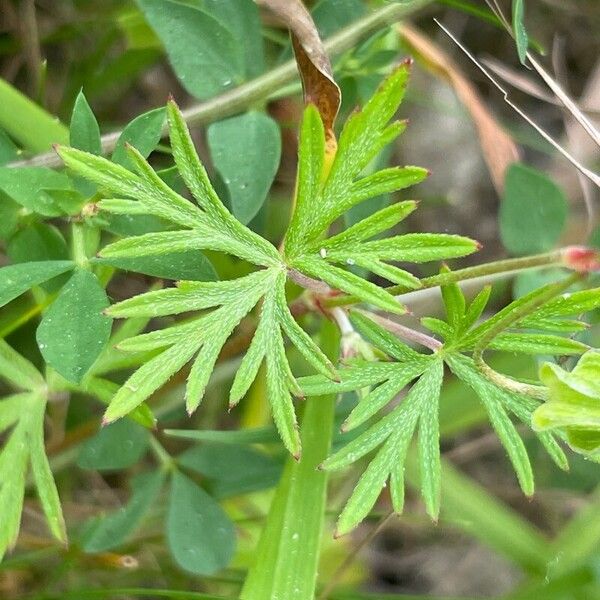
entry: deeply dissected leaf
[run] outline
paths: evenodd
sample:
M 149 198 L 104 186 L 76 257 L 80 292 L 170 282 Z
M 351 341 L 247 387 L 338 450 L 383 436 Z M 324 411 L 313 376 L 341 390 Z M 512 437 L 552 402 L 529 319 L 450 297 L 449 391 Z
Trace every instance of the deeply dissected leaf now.
M 453 328 L 456 332 L 460 332 L 463 327 L 463 323 L 465 318 L 466 304 L 464 294 L 457 283 L 453 283 L 441 286 L 441 291 L 448 325 Z M 441 270 L 441 274 L 450 270 L 446 267 Z
M 552 355 L 565 355 L 582 354 L 590 348 L 586 344 L 571 339 L 553 335 L 542 334 L 514 333 L 502 333 L 496 336 L 489 346 L 490 348 L 509 352 L 517 352 L 537 355 L 541 354 Z
M 427 405 L 422 411 L 419 419 L 418 444 L 421 481 L 421 491 L 425 504 L 427 512 L 435 521 L 439 516 L 441 498 L 441 475 L 439 417 L 439 399 L 440 391 L 438 387 L 426 401 Z
M 169 102 L 167 106 L 167 113 L 170 129 L 170 136 L 174 157 L 180 173 L 187 186 L 197 202 L 211 217 L 211 221 L 214 229 L 226 231 L 231 239 L 246 247 L 251 248 L 256 256 L 261 256 L 252 261 L 259 265 L 272 266 L 282 263 L 280 257 L 276 249 L 267 241 L 243 225 L 227 210 L 218 197 L 196 152 L 189 131 L 177 106 L 174 102 Z
M 533 320 L 569 316 L 582 314 L 593 310 L 600 307 L 600 288 L 592 288 L 570 293 L 565 293 L 549 301 L 535 311 L 531 317 L 526 317 L 521 323 L 526 324 Z
M 76 271 L 72 277 L 62 290 L 60 295 L 46 312 L 37 331 L 38 346 L 47 363 L 69 381 L 79 382 L 98 357 L 109 339 L 112 320 L 102 312 L 110 305 L 105 291 L 95 276 L 89 271 L 81 269 Z
M 338 371 L 339 380 L 332 380 L 321 375 L 307 376 L 298 378 L 298 383 L 306 396 L 340 393 L 351 391 L 377 384 L 388 379 L 396 372 L 397 367 L 394 363 L 380 362 L 355 361 L 347 367 Z
M 482 338 L 500 322 L 506 319 L 509 315 L 518 314 L 524 306 L 529 306 L 544 297 L 551 295 L 553 289 L 562 290 L 562 281 L 548 284 L 534 290 L 527 294 L 514 300 L 489 318 L 465 333 L 459 344 L 464 347 L 469 347 Z M 546 308 L 560 298 L 555 298 L 547 302 L 542 302 L 540 306 L 532 312 L 524 312 L 521 318 L 517 317 L 512 324 L 512 328 L 529 325 L 533 321 L 551 316 L 546 312 Z M 565 305 L 557 304 L 563 307 L 564 312 L 558 314 L 571 314 L 576 313 L 579 300 L 582 304 L 596 306 L 599 300 L 592 295 L 576 298 L 573 302 L 569 301 L 571 294 L 564 294 L 562 299 L 566 301 Z
M 351 412 L 342 425 L 343 431 L 348 431 L 357 427 L 365 422 L 369 419 L 396 397 L 401 390 L 409 383 L 421 374 L 428 367 L 428 361 L 412 359 L 397 366 L 396 371 L 390 379 L 372 390 L 361 399 Z M 433 411 L 436 416 L 438 411 Z
M 404 123 L 387 124 L 395 112 L 403 96 L 408 74 L 408 64 L 402 64 L 385 82 L 363 109 L 350 117 L 343 129 L 333 164 L 325 166 L 325 131 L 318 112 L 309 105 L 305 112 L 300 135 L 297 199 L 296 206 L 286 235 L 284 251 L 292 267 L 314 278 L 321 279 L 331 286 L 392 312 L 402 312 L 389 298 L 340 266 L 360 266 L 395 283 L 414 288 L 420 287 L 418 280 L 409 273 L 383 261 L 404 261 L 423 262 L 467 255 L 477 249 L 477 244 L 468 238 L 431 234 L 411 234 L 376 240 L 367 240 L 396 225 L 415 208 L 415 202 L 405 202 L 382 210 L 356 223 L 346 231 L 321 240 L 323 232 L 339 217 L 354 206 L 371 197 L 397 190 L 422 181 L 429 172 L 418 167 L 393 167 L 359 178 L 360 173 L 379 151 L 404 129 Z
M 361 477 L 355 489 L 339 517 L 336 530 L 339 535 L 349 532 L 368 514 L 385 483 L 404 461 L 410 438 L 417 422 L 421 422 L 420 429 L 421 469 L 423 484 L 422 490 L 428 511 L 433 518 L 437 518 L 439 507 L 440 485 L 439 432 L 432 419 L 438 420 L 437 409 L 443 374 L 443 361 L 430 360 L 419 380 L 413 386 L 401 403 L 389 414 L 327 459 L 323 464 L 323 468 L 335 470 L 354 462 L 374 448 L 381 445 L 380 449 Z M 395 474 L 394 481 L 395 486 L 404 483 Z M 395 495 L 398 501 L 400 496 L 396 490 Z M 398 510 L 401 502 L 395 503 Z
M 51 534 L 62 543 L 66 541 L 65 526 L 57 491 L 44 449 L 44 419 L 46 399 L 38 392 L 20 394 L 0 400 L 0 431 L 12 427 L 0 452 L 0 513 L 3 517 L 0 521 L 0 559 L 12 548 L 17 538 L 23 505 L 28 464 L 31 464 L 33 479 Z
M 29 453 L 32 473 L 38 496 L 50 530 L 53 536 L 62 543 L 66 543 L 67 539 L 66 527 L 63 515 L 58 492 L 44 445 L 44 410 L 45 406 L 43 402 L 39 402 L 40 408 L 29 416 L 31 425 L 31 430 L 28 439 L 30 444 Z
M 326 242 L 328 247 L 349 246 L 357 242 L 361 242 L 373 237 L 393 227 L 403 220 L 417 208 L 417 203 L 414 201 L 406 201 L 393 204 L 383 209 L 356 223 L 340 233 L 336 235 L 329 237 Z
M 350 315 L 350 320 L 360 334 L 369 341 L 384 351 L 390 356 L 400 361 L 414 361 L 423 357 L 403 342 L 395 335 L 364 314 L 354 311 Z
M 123 167 L 103 158 L 71 148 L 58 147 L 57 151 L 67 166 L 78 174 L 106 189 L 116 196 L 122 198 L 133 198 L 139 201 L 133 206 L 144 208 L 146 212 L 186 227 L 193 227 L 203 223 L 202 214 L 194 205 L 179 195 L 166 185 L 156 174 L 152 177 L 146 169 L 144 179 Z M 144 159 L 131 147 L 128 153 L 131 159 L 136 159 L 136 166 L 144 166 Z
M 448 363 L 455 374 L 475 391 L 485 406 L 493 426 L 508 454 L 519 480 L 520 485 L 526 495 L 533 494 L 534 486 L 532 468 L 523 442 L 505 411 L 502 402 L 502 397 L 495 386 L 479 373 L 471 360 L 456 356 L 448 359 Z
M 312 277 L 322 280 L 334 288 L 356 296 L 364 302 L 371 303 L 380 308 L 398 314 L 406 313 L 406 308 L 390 294 L 378 286 L 352 273 L 330 264 L 317 255 L 316 257 L 308 257 L 295 260 L 292 266 Z
M 492 289 L 490 285 L 487 285 L 479 292 L 469 305 L 465 313 L 463 324 L 463 329 L 467 330 L 476 324 L 478 320 L 481 316 L 488 302 Z
M 311 214 L 316 210 L 316 204 L 319 199 L 319 190 L 324 176 L 325 136 L 323 123 L 315 106 L 310 103 L 305 109 L 301 125 L 298 155 L 298 163 L 296 201 L 295 209 L 286 234 L 285 245 L 286 252 L 294 252 L 299 245 L 303 243 L 304 227 L 305 221 L 311 218 Z
M 212 159 L 227 188 L 233 214 L 244 224 L 250 222 L 257 214 L 264 202 L 278 168 L 281 150 L 281 137 L 277 123 L 270 116 L 257 112 L 249 112 L 243 115 L 214 123 L 208 128 L 207 137 Z M 230 151 L 235 147 L 235 152 Z

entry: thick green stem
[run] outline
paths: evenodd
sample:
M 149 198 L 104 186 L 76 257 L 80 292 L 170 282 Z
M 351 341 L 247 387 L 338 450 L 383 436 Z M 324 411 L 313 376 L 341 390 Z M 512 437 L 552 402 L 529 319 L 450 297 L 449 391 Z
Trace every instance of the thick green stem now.
M 491 276 L 501 274 L 507 275 L 531 269 L 555 266 L 563 266 L 563 260 L 564 248 L 552 252 L 524 257 L 505 259 L 447 272 L 421 279 L 422 289 L 438 287 L 442 285 Z M 340 295 L 323 300 L 322 304 L 327 307 L 348 305 L 360 302 L 356 297 L 349 295 Z M 385 288 L 388 292 L 394 295 L 399 295 L 415 291 L 398 285 Z
M 318 465 L 328 456 L 332 437 L 335 396 L 308 398 L 303 417 L 301 434 L 303 453 L 299 463 L 290 457 L 278 486 L 257 548 L 255 564 L 250 569 L 240 596 L 241 600 L 264 600 L 269 599 L 292 600 L 314 600 L 322 534 L 325 517 L 327 482 L 327 473 L 318 469 Z M 339 337 L 335 327 L 330 321 L 324 321 L 321 335 L 324 352 L 333 360 L 337 360 L 339 349 Z
M 4 80 L 0 79 L 0 104 L 3 108 L 0 112 L 0 126 L 18 143 L 27 150 L 38 152 L 49 150 L 52 144 L 57 143 L 63 144 L 68 143 L 69 135 L 68 128 L 46 111 Z M 40 156 L 54 155 L 53 151 Z
M 257 78 L 214 98 L 183 111 L 184 119 L 191 124 L 199 124 L 208 123 L 240 112 L 255 102 L 265 99 L 297 78 L 297 69 L 295 60 L 291 60 Z M 388 25 L 408 16 L 427 5 L 432 4 L 434 0 L 412 0 L 388 4 L 374 11 L 362 19 L 352 24 L 325 41 L 325 49 L 331 55 L 339 54 L 354 47 L 360 40 Z M 9 166 L 59 166 L 63 163 L 55 153 L 49 152 L 27 160 L 14 162 Z M 108 153 L 113 150 L 122 131 L 117 131 L 101 137 L 103 152 Z

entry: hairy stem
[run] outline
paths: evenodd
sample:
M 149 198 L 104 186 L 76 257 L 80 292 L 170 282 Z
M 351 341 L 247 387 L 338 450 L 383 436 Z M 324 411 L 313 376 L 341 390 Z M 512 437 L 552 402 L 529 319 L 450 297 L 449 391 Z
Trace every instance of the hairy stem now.
M 495 371 L 484 361 L 483 354 L 492 341 L 501 333 L 567 289 L 585 275 L 581 273 L 574 273 L 563 280 L 549 287 L 545 292 L 534 297 L 506 315 L 495 323 L 478 342 L 474 348 L 473 357 L 479 369 L 484 376 L 498 385 L 512 391 L 524 394 L 543 400 L 546 396 L 546 390 L 543 386 L 539 386 L 522 383 Z
M 253 103 L 266 98 L 297 78 L 297 69 L 295 60 L 291 60 L 250 81 L 205 102 L 193 106 L 183 111 L 184 119 L 191 124 L 200 124 L 207 123 L 241 112 Z M 388 25 L 392 24 L 433 2 L 433 0 L 411 0 L 407 2 L 387 4 L 347 27 L 325 41 L 325 50 L 332 55 L 339 54 L 354 47 L 360 40 Z M 56 167 L 62 164 L 61 159 L 52 151 L 28 159 L 11 163 L 10 167 L 27 166 L 43 166 Z M 114 149 L 122 131 L 116 131 L 102 136 L 102 149 L 105 154 L 109 153 Z M 165 128 L 163 134 L 168 133 Z
M 527 270 L 555 266 L 564 266 L 564 255 L 567 248 L 562 248 L 551 252 L 523 257 L 500 260 L 439 274 L 421 279 L 422 289 L 434 288 L 443 285 L 484 277 L 501 274 L 509 275 Z M 322 301 L 323 306 L 328 307 L 350 305 L 360 301 L 354 296 L 348 295 L 341 295 L 327 298 Z M 389 293 L 400 296 L 406 293 L 416 291 L 397 285 L 386 288 Z
M 443 344 L 436 339 L 422 332 L 413 329 L 369 311 L 357 310 L 371 319 L 398 337 L 406 341 L 413 342 L 430 349 L 434 352 L 442 348 Z

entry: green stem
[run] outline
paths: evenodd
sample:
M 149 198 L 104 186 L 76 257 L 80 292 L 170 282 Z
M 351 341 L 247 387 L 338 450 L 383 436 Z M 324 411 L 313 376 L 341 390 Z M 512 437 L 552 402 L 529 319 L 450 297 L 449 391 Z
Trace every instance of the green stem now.
M 443 273 L 421 279 L 422 289 L 434 288 L 443 285 L 484 277 L 501 274 L 512 274 L 531 269 L 555 266 L 563 266 L 563 248 L 552 252 L 524 257 L 505 259 Z M 347 295 L 340 295 L 323 300 L 322 304 L 327 307 L 350 305 L 360 301 L 355 296 Z M 386 288 L 389 293 L 397 295 L 415 291 L 402 286 L 397 285 Z
M 264 600 L 271 598 L 290 600 L 314 600 L 322 534 L 325 517 L 327 482 L 327 473 L 317 469 L 330 451 L 333 426 L 335 396 L 309 398 L 306 402 L 301 433 L 303 453 L 299 463 L 290 457 L 276 491 L 255 555 L 255 563 L 250 569 L 240 596 L 241 600 Z M 321 334 L 324 352 L 334 361 L 337 357 L 339 346 L 339 338 L 335 326 L 329 321 L 324 321 Z
M 484 376 L 500 386 L 515 392 L 528 395 L 544 401 L 547 394 L 546 387 L 526 384 L 515 380 L 495 371 L 483 360 L 483 354 L 493 340 L 501 333 L 567 289 L 574 283 L 582 278 L 583 274 L 577 272 L 549 287 L 545 292 L 535 296 L 529 301 L 512 310 L 494 324 L 477 343 L 474 349 L 473 357 L 479 369 Z
M 290 60 L 282 65 L 232 90 L 183 111 L 184 119 L 191 124 L 205 124 L 241 112 L 250 105 L 268 97 L 297 78 L 297 68 L 294 60 Z M 407 2 L 388 4 L 374 11 L 362 19 L 352 24 L 325 41 L 325 50 L 332 55 L 339 54 L 354 47 L 360 40 L 388 25 L 392 24 L 414 13 L 418 10 L 434 2 L 431 0 L 411 0 Z M 55 153 L 50 152 L 22 161 L 13 162 L 8 166 L 59 166 L 63 163 Z M 105 154 L 113 150 L 122 131 L 117 131 L 112 133 L 102 136 L 102 147 Z
M 79 267 L 87 269 L 89 266 L 89 262 L 86 251 L 84 224 L 78 222 L 74 222 L 71 227 L 72 239 L 72 253 L 73 259 Z
M 154 435 L 151 435 L 149 439 L 150 439 L 150 446 L 154 454 L 164 470 L 170 471 L 175 468 L 175 462 L 171 455 L 167 452 Z
M 547 302 L 566 290 L 572 285 L 584 276 L 580 273 L 572 273 L 569 277 L 548 287 L 546 291 L 533 297 L 528 301 L 508 313 L 494 324 L 477 343 L 474 350 L 474 358 L 480 357 L 495 337 L 540 307 Z

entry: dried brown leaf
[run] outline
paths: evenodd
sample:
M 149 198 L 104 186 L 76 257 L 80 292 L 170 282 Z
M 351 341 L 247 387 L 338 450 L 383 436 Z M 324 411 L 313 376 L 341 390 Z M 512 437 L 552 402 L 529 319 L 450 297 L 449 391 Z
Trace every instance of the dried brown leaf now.
M 320 114 L 324 124 L 327 141 L 327 154 L 334 154 L 336 145 L 333 128 L 341 100 L 341 90 L 334 80 L 330 62 L 311 15 L 300 0 L 256 0 L 257 4 L 267 7 L 271 11 L 286 24 L 290 31 L 298 69 L 302 80 L 305 102 L 315 104 Z
M 402 38 L 411 48 L 416 58 L 420 59 L 432 72 L 450 83 L 459 99 L 468 110 L 476 127 L 484 158 L 495 186 L 500 194 L 503 188 L 505 171 L 510 164 L 519 160 L 519 154 L 518 147 L 493 116 L 479 96 L 478 92 L 448 55 L 429 38 L 415 27 L 405 24 L 399 24 L 398 28 Z
M 488 79 L 502 94 L 505 102 L 532 127 L 583 175 L 598 187 L 600 188 L 600 175 L 592 171 L 585 166 L 562 145 L 558 142 L 541 127 L 516 104 L 510 99 L 507 91 L 473 55 L 467 49 L 443 24 L 436 19 L 433 19 L 437 24 Z

